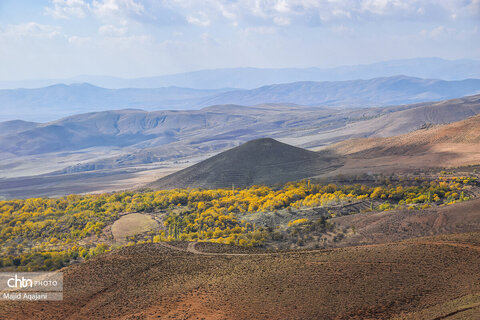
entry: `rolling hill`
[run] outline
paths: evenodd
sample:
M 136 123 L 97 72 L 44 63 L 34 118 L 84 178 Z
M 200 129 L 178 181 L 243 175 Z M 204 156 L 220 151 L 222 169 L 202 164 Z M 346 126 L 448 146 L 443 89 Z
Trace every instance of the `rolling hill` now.
M 28 155 L 84 149 L 94 147 L 130 147 L 138 149 L 152 148 L 179 142 L 187 151 L 190 146 L 202 144 L 210 144 L 217 141 L 231 147 L 233 142 L 239 143 L 265 136 L 270 136 L 295 145 L 311 148 L 350 138 L 377 136 L 392 136 L 412 131 L 426 124 L 442 124 L 458 121 L 480 113 L 480 95 L 432 103 L 427 103 L 385 108 L 375 108 L 362 110 L 344 110 L 272 104 L 249 107 L 237 105 L 218 105 L 197 110 L 148 112 L 132 109 L 80 114 L 45 123 L 37 123 L 22 121 L 14 121 L 0 122 L 0 154 Z
M 19 156 L 82 150 L 94 147 L 109 147 L 126 148 L 144 151 L 148 148 L 170 145 L 170 152 L 160 152 L 163 158 L 176 155 L 171 152 L 182 148 L 184 153 L 195 147 L 205 151 L 209 145 L 217 143 L 229 146 L 238 141 L 250 140 L 261 136 L 266 132 L 288 130 L 303 124 L 328 121 L 345 121 L 346 113 L 328 109 L 313 109 L 291 106 L 259 106 L 250 108 L 241 106 L 228 105 L 205 108 L 201 110 L 148 112 L 141 110 L 120 110 L 81 114 L 42 124 L 18 121 L 11 121 L 0 123 L 0 154 L 7 153 Z M 175 148 L 172 144 L 180 145 Z
M 190 187 L 225 188 L 236 186 L 240 187 L 261 184 L 269 185 L 297 180 L 330 171 L 341 165 L 335 157 L 326 152 L 318 153 L 284 144 L 273 139 L 266 138 L 251 141 L 232 149 L 228 150 L 192 166 L 154 182 L 149 186 L 157 188 L 186 188 Z

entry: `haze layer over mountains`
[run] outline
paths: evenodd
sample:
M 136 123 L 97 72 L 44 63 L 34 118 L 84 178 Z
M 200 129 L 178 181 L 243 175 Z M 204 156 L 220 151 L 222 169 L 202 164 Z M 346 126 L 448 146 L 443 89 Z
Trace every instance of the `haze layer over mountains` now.
M 163 110 L 188 110 L 221 104 L 234 104 L 250 106 L 267 103 L 292 104 L 341 108 L 357 108 L 374 107 L 450 99 L 480 93 L 480 73 L 480 62 L 472 60 L 458 60 L 450 61 L 437 58 L 421 58 L 415 59 L 387 61 L 370 65 L 347 66 L 327 69 L 313 68 L 291 68 L 277 69 L 239 68 L 207 70 L 155 77 L 132 79 L 121 79 L 112 77 L 82 76 L 66 79 L 15 81 L 0 81 L 0 121 L 13 120 L 17 119 L 38 122 L 52 121 L 63 117 L 81 113 L 134 108 L 150 111 Z
M 343 108 L 363 108 L 413 103 L 449 99 L 480 93 L 480 80 L 472 79 L 456 81 L 449 81 L 415 78 L 403 76 L 394 76 L 386 78 L 376 78 L 368 80 L 361 80 L 330 82 L 316 82 L 308 81 L 269 85 L 250 90 L 238 89 L 217 89 L 211 90 L 170 87 L 154 89 L 108 89 L 97 87 L 87 83 L 67 85 L 60 84 L 38 89 L 22 89 L 0 90 L 0 120 L 14 120 L 18 119 L 41 122 L 55 120 L 61 117 L 81 113 L 116 109 L 135 108 L 151 111 L 174 109 L 197 109 L 208 106 L 224 104 L 234 104 L 250 106 L 266 103 L 274 103 Z
M 61 83 L 65 84 L 84 83 L 89 83 L 96 86 L 113 89 L 128 88 L 155 88 L 172 86 L 201 89 L 238 88 L 250 89 L 273 84 L 306 81 L 343 81 L 361 79 L 368 79 L 401 75 L 421 78 L 451 80 L 459 80 L 475 78 L 480 78 L 480 61 L 463 59 L 459 60 L 446 60 L 439 58 L 415 58 L 413 59 L 392 60 L 364 65 L 355 65 L 326 68 L 311 67 L 307 68 L 281 68 L 277 69 L 255 68 L 248 67 L 204 70 L 152 77 L 147 77 L 128 79 L 106 76 L 93 76 L 85 75 L 64 79 L 38 79 L 18 81 L 0 81 L 0 89 L 33 88 L 45 87 Z

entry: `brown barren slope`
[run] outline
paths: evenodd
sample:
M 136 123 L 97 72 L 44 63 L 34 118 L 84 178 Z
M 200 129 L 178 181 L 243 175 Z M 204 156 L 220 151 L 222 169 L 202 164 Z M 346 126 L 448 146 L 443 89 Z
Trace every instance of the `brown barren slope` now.
M 338 244 L 344 246 L 384 243 L 418 237 L 444 234 L 448 234 L 468 232 L 474 232 L 480 230 L 480 199 L 474 199 L 474 200 L 458 203 L 454 205 L 439 207 L 435 207 L 423 210 L 400 210 L 371 213 L 364 213 L 333 218 L 332 221 L 340 229 L 350 228 L 355 227 L 355 232 L 349 231 L 345 239 Z
M 342 165 L 339 159 L 327 151 L 315 152 L 285 144 L 270 138 L 264 138 L 251 141 L 221 153 L 192 166 L 160 179 L 149 185 L 155 188 L 180 188 L 195 187 L 218 188 L 248 186 L 258 184 L 265 184 L 269 185 L 307 178 L 322 173 L 331 171 Z
M 464 120 L 446 125 L 440 125 L 417 130 L 407 134 L 385 138 L 351 139 L 331 146 L 320 152 L 315 152 L 285 144 L 269 138 L 253 140 L 151 183 L 150 187 L 162 189 L 196 187 L 213 188 L 238 187 L 259 184 L 271 185 L 313 177 L 329 176 L 370 172 L 392 172 L 480 164 L 480 114 Z
M 350 173 L 366 171 L 381 172 L 408 169 L 412 170 L 426 168 L 453 167 L 476 164 L 480 164 L 480 114 L 465 120 L 445 125 L 436 126 L 424 129 L 420 129 L 410 133 L 393 137 L 381 138 L 352 139 L 333 145 L 329 149 L 345 157 L 345 166 L 333 173 L 337 175 L 341 171 Z
M 387 319 L 391 318 L 412 319 L 456 319 L 452 315 L 474 320 L 480 313 L 480 233 L 474 234 L 436 238 L 418 239 L 397 243 L 304 252 L 295 252 L 243 255 L 202 255 L 183 251 L 182 247 L 172 248 L 158 244 L 140 245 L 124 248 L 93 259 L 83 264 L 71 266 L 63 270 L 65 279 L 64 302 L 0 302 L 0 318 L 5 319 Z

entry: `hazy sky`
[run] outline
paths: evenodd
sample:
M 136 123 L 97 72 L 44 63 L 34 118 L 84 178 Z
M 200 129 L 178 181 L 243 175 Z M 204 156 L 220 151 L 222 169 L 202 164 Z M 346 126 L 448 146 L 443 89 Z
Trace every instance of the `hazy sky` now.
M 92 0 L 0 0 L 0 80 L 35 78 L 67 77 L 83 74 L 111 75 L 126 77 L 146 76 L 210 68 L 251 66 L 256 67 L 301 67 L 314 66 L 325 67 L 375 62 L 384 60 L 420 57 L 439 57 L 447 59 L 480 59 L 480 0 L 243 0 Z

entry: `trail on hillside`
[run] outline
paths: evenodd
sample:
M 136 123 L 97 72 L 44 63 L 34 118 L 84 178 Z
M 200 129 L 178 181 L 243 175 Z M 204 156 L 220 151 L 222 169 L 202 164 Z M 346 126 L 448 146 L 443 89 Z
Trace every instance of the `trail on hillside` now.
M 475 245 L 470 243 L 462 242 L 458 242 L 438 241 L 426 241 L 424 242 L 419 242 L 419 244 L 432 245 L 444 245 L 457 247 L 466 248 L 478 251 L 480 251 L 480 245 Z
M 157 243 L 167 248 L 178 251 L 187 252 L 198 255 L 223 256 L 261 256 L 276 255 L 287 254 L 310 253 L 318 253 L 323 252 L 330 249 L 301 250 L 295 251 L 268 252 L 262 253 L 230 253 L 208 252 L 199 251 L 196 247 L 197 242 L 189 242 L 186 249 L 177 247 L 164 242 Z M 480 245 L 476 245 L 468 243 L 462 242 L 434 241 L 422 241 L 420 242 L 416 242 L 416 244 L 421 245 L 443 245 L 469 249 L 473 250 L 480 251 Z M 359 246 L 354 246 L 357 248 L 366 248 L 384 246 L 389 244 L 385 243 L 383 244 L 374 244 Z

